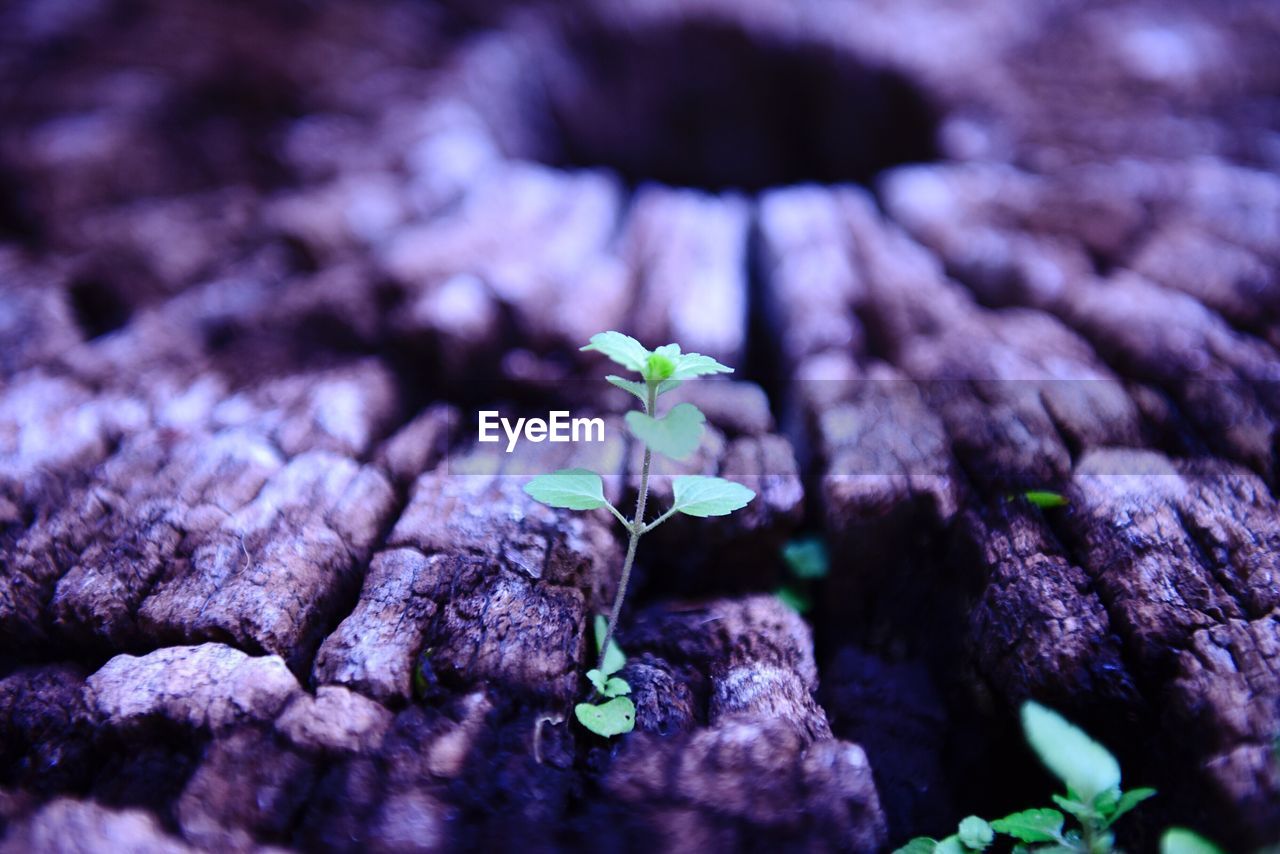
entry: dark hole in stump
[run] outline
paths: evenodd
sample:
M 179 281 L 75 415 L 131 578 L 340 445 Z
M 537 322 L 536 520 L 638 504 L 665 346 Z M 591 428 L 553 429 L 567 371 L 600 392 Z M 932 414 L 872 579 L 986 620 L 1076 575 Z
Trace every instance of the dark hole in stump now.
M 128 322 L 131 312 L 129 303 L 111 282 L 99 276 L 88 275 L 77 278 L 70 283 L 68 294 L 76 322 L 90 340 L 118 330 Z
M 620 31 L 597 28 L 574 31 L 557 44 L 543 69 L 550 115 L 537 157 L 557 167 L 610 167 L 632 183 L 647 181 L 712 189 L 756 190 L 801 182 L 870 184 L 878 173 L 895 165 L 936 159 L 937 114 L 913 83 L 896 72 L 869 66 L 850 55 L 822 45 L 785 43 L 711 21 Z

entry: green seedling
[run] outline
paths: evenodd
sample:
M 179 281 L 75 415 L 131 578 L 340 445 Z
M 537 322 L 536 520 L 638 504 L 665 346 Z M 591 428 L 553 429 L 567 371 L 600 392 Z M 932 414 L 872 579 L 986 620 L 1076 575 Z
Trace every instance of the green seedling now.
M 792 577 L 775 592 L 778 598 L 797 612 L 803 614 L 808 612 L 812 606 L 811 586 L 814 581 L 824 578 L 829 570 L 829 559 L 825 543 L 820 537 L 812 536 L 790 540 L 782 549 L 782 557 Z
M 705 416 L 694 404 L 678 403 L 664 415 L 658 415 L 658 399 L 685 381 L 701 376 L 733 371 L 712 358 L 695 353 L 682 353 L 679 344 L 669 344 L 651 351 L 629 336 L 612 331 L 595 334 L 582 351 L 597 351 L 640 377 L 639 381 L 611 375 L 605 380 L 637 397 L 642 406 L 624 417 L 629 430 L 644 446 L 640 483 L 633 515 L 629 519 L 606 499 L 600 474 L 584 469 L 566 469 L 533 478 L 524 488 L 533 499 L 553 507 L 577 510 L 608 509 L 628 533 L 628 544 L 615 601 L 607 621 L 601 616 L 596 619 L 598 662 L 585 676 L 593 687 L 593 701 L 577 704 L 574 715 L 585 728 L 606 738 L 633 730 L 635 711 L 626 682 L 615 675 L 626 662 L 613 637 L 624 602 L 640 538 L 677 513 L 698 517 L 724 516 L 745 506 L 756 494 L 741 484 L 710 476 L 682 476 L 672 479 L 673 505 L 651 521 L 646 516 L 653 453 L 679 460 L 686 459 L 699 448 L 705 427 Z
M 989 822 L 972 815 L 961 822 L 956 833 L 939 841 L 922 837 L 911 840 L 894 854 L 960 854 L 983 851 L 993 843 L 998 833 L 1015 839 L 1013 851 L 1046 854 L 1111 854 L 1116 851 L 1112 824 L 1156 792 L 1148 787 L 1122 792 L 1120 767 L 1111 753 L 1057 713 L 1032 701 L 1023 705 L 1021 716 L 1025 738 L 1048 770 L 1064 784 L 1067 794 L 1052 796 L 1057 808 L 1032 808 Z M 1068 815 L 1077 826 L 1067 829 Z M 1192 852 L 1192 848 L 1182 848 L 1179 852 Z

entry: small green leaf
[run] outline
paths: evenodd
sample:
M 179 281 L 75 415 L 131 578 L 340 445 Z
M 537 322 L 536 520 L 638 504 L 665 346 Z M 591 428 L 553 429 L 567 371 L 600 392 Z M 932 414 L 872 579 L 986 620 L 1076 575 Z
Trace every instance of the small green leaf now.
M 586 673 L 587 677 L 597 691 L 603 696 L 609 698 L 630 694 L 631 689 L 628 683 L 619 677 L 608 677 L 602 671 L 593 668 Z
M 1048 769 L 1067 785 L 1069 789 L 1084 801 L 1091 802 L 1100 793 L 1119 786 L 1121 778 L 1120 766 L 1110 752 L 1055 712 L 1029 700 L 1022 708 L 1022 723 L 1027 741 Z
M 932 854 L 936 849 L 938 844 L 936 840 L 926 837 L 916 837 L 907 842 L 907 843 L 894 851 L 893 854 Z
M 807 537 L 793 540 L 784 546 L 782 556 L 794 576 L 799 579 L 812 580 L 825 577 L 829 570 L 829 561 L 826 546 L 821 537 Z
M 597 509 L 608 505 L 604 496 L 602 480 L 598 474 L 585 469 L 560 469 L 552 474 L 536 476 L 524 486 L 524 491 L 537 501 L 552 507 L 580 510 Z
M 670 379 L 681 380 L 690 379 L 698 376 L 722 373 L 733 373 L 733 369 L 720 363 L 713 358 L 696 353 L 688 353 L 679 356 L 676 362 L 675 369 Z
M 604 687 L 608 678 L 599 669 L 593 668 L 586 672 L 587 678 L 598 692 L 603 693 Z
M 619 671 L 625 666 L 627 659 L 617 642 L 611 638 L 608 651 L 605 656 L 602 670 L 604 675 L 609 676 Z M 594 622 L 594 631 L 597 653 L 599 652 L 607 631 L 607 619 L 602 615 L 596 615 Z
M 628 369 L 643 374 L 649 357 L 650 352 L 634 338 L 615 331 L 608 331 L 592 335 L 589 344 L 579 349 L 583 351 L 598 351 L 610 359 Z
M 981 851 L 990 845 L 994 839 L 994 831 L 989 823 L 977 816 L 968 816 L 960 822 L 957 834 L 961 843 L 968 849 Z
M 1109 812 L 1103 812 L 1107 819 L 1105 826 L 1109 826 L 1121 817 L 1133 809 L 1142 802 L 1156 795 L 1156 790 L 1152 788 L 1139 788 L 1124 793 Z
M 961 842 L 958 835 L 952 835 L 945 838 L 938 843 L 935 849 L 935 854 L 967 854 L 965 846 Z
M 642 401 L 647 402 L 647 387 L 645 383 L 637 381 L 629 380 L 613 375 L 609 375 L 605 377 L 607 382 L 634 395 Z
M 1175 827 L 1167 829 L 1160 841 L 1160 854 L 1224 854 L 1223 850 L 1214 843 L 1194 832 L 1184 828 Z
M 679 388 L 682 384 L 682 380 L 668 379 L 658 383 L 656 393 L 658 397 L 668 392 Z
M 642 412 L 636 411 L 628 412 L 624 418 L 632 433 L 651 450 L 677 460 L 686 459 L 698 449 L 704 431 L 705 417 L 697 407 L 689 403 L 679 403 L 663 417 L 656 419 Z
M 1060 835 L 1065 819 L 1061 812 L 1047 808 L 1027 810 L 1012 814 L 991 823 L 992 828 L 996 831 L 1028 843 L 1056 841 Z
M 607 738 L 626 733 L 633 731 L 635 719 L 635 708 L 633 702 L 625 697 L 616 697 L 602 704 L 579 703 L 575 707 L 575 715 L 580 723 L 593 733 Z
M 1054 794 L 1052 799 L 1061 809 L 1083 823 L 1087 821 L 1095 821 L 1101 818 L 1090 805 Z
M 706 517 L 727 515 L 745 506 L 756 496 L 754 491 L 740 484 L 720 478 L 694 475 L 677 477 L 673 479 L 674 508 L 677 512 L 696 517 Z
M 808 612 L 812 606 L 811 600 L 806 595 L 790 585 L 784 585 L 777 590 L 775 594 L 782 602 L 800 614 L 804 614 Z
M 1067 505 L 1068 501 L 1064 496 L 1057 492 L 1038 490 L 1034 490 L 1023 493 L 1024 497 L 1033 504 L 1043 509 L 1055 508 Z

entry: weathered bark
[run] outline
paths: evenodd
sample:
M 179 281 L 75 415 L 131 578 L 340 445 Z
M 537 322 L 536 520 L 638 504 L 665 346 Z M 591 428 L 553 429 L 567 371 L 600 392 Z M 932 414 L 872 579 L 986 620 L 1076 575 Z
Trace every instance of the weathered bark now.
M 1271 842 L 1280 830 L 1274 561 L 1280 238 L 1274 3 L 1189 4 L 847 3 L 774 0 L 460 6 L 392 1 L 276 11 L 258 4 L 11 2 L 0 15 L 0 673 L 0 826 L 6 850 L 132 848 L 384 850 L 602 847 L 871 849 L 923 832 L 945 835 L 963 813 L 1017 795 L 1034 770 L 1003 728 L 1026 696 L 1055 704 L 1121 751 L 1127 781 L 1161 788 L 1135 821 L 1186 820 L 1236 848 Z M 621 631 L 638 730 L 607 749 L 572 721 L 592 651 L 589 623 L 613 595 L 620 552 L 612 516 L 549 511 L 520 492 L 527 475 L 584 460 L 564 447 L 521 458 L 476 453 L 470 420 L 479 404 L 608 413 L 607 494 L 624 505 L 635 491 L 634 447 L 615 415 L 633 401 L 594 380 L 603 361 L 576 348 L 610 327 L 732 363 L 746 382 L 701 381 L 679 391 L 708 414 L 705 447 L 657 479 L 654 502 L 669 500 L 668 473 L 714 473 L 752 486 L 758 499 L 726 520 L 674 519 L 645 540 Z M 813 587 L 815 632 L 767 596 L 786 575 L 778 549 L 803 523 L 825 532 L 833 571 Z M 1027 488 L 1062 491 L 1068 506 L 1040 511 L 1018 497 Z
M 20 825 L 0 845 L 4 852 L 45 851 L 61 854 L 90 850 L 126 850 L 140 854 L 188 854 L 196 849 L 165 833 L 151 815 L 137 809 L 115 810 L 88 801 L 60 798 L 49 803 Z
M 700 607 L 664 608 L 644 614 L 635 628 L 621 637 L 627 649 L 647 653 L 640 664 L 630 664 L 622 673 L 629 680 L 636 673 L 637 733 L 625 743 L 606 773 L 604 785 L 620 809 L 640 812 L 633 821 L 655 836 L 656 844 L 681 851 L 707 845 L 736 848 L 786 839 L 802 839 L 807 847 L 873 850 L 885 842 L 885 826 L 869 764 L 860 746 L 833 739 L 826 717 L 810 695 L 817 681 L 809 630 L 797 615 L 773 597 L 754 597 L 736 601 L 716 601 Z M 647 711 L 655 706 L 670 706 L 681 694 L 671 683 L 648 676 L 656 671 L 688 684 L 688 695 L 705 698 L 705 726 L 669 715 L 650 718 Z

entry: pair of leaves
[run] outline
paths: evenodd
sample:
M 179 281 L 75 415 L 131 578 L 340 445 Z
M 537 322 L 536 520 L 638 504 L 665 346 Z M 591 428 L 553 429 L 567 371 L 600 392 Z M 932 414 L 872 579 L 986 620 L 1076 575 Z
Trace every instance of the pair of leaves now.
M 609 375 L 604 379 L 611 384 L 626 391 L 640 399 L 648 407 L 648 386 L 643 382 L 639 382 L 622 378 L 615 375 Z M 658 382 L 655 389 L 655 397 L 658 397 L 681 386 L 683 381 L 669 379 Z
M 575 715 L 580 723 L 591 732 L 607 738 L 627 733 L 634 729 L 635 709 L 633 702 L 625 695 L 631 692 L 629 684 L 619 677 L 612 676 L 626 665 L 626 656 L 614 640 L 610 639 L 602 668 L 588 671 L 587 676 L 599 694 L 610 699 L 600 704 L 580 703 L 575 706 Z M 602 648 L 607 630 L 607 622 L 603 616 L 597 616 L 593 625 L 597 652 Z
M 589 344 L 580 349 L 584 351 L 597 351 L 626 368 L 640 374 L 647 383 L 677 382 L 705 375 L 721 373 L 732 373 L 732 369 L 721 364 L 711 357 L 695 353 L 682 354 L 679 344 L 669 344 L 650 351 L 634 338 L 615 331 L 606 331 L 592 336 Z
M 620 677 L 605 675 L 601 670 L 593 668 L 585 673 L 588 679 L 599 694 L 606 698 L 612 698 L 630 694 L 631 690 L 629 684 Z
M 1155 795 L 1156 791 L 1150 788 L 1141 788 L 1122 793 L 1117 789 L 1109 790 L 1100 794 L 1090 803 L 1085 803 L 1075 799 L 1058 795 L 1053 796 L 1054 802 L 1065 811 L 1082 823 L 1091 823 L 1102 829 L 1109 828 L 1114 822 L 1137 806 L 1141 802 Z
M 673 480 L 674 505 L 673 511 L 696 517 L 706 517 L 726 515 L 744 506 L 755 497 L 755 492 L 738 483 L 710 476 L 680 476 Z M 580 510 L 587 510 L 607 507 L 608 503 L 603 494 L 603 482 L 599 475 L 586 469 L 563 469 L 550 474 L 537 476 L 524 486 L 524 491 L 539 502 L 553 507 Z

